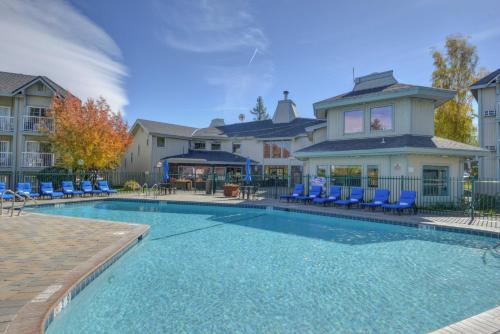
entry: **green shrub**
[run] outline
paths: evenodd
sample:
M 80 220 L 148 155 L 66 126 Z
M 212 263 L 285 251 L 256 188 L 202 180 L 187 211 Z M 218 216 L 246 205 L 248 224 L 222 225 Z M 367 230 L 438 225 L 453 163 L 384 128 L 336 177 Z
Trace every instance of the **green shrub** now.
M 122 191 L 137 191 L 141 189 L 141 187 L 139 183 L 137 181 L 133 180 L 129 180 L 125 182 L 122 189 L 124 190 Z

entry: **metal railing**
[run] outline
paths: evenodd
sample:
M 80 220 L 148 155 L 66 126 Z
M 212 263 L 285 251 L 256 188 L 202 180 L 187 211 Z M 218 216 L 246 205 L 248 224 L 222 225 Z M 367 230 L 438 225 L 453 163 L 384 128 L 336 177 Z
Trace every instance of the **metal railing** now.
M 12 165 L 12 152 L 0 152 L 0 167 L 11 167 Z
M 14 130 L 14 118 L 10 116 L 0 116 L 0 132 L 13 132 Z
M 54 119 L 51 117 L 29 116 L 23 116 L 23 131 L 30 132 L 36 132 L 53 131 L 54 129 Z
M 9 189 L 2 193 L 2 196 L 0 196 L 0 215 L 3 215 L 4 201 L 4 196 L 5 194 L 9 194 L 13 196 L 13 198 L 11 201 L 11 206 L 7 213 L 11 212 L 9 213 L 12 218 L 15 208 L 16 199 L 22 202 L 22 206 L 19 208 L 18 215 L 19 216 L 26 203 L 26 198 L 16 193 Z
M 21 163 L 22 167 L 50 167 L 54 165 L 54 153 L 31 152 L 22 152 L 22 159 Z

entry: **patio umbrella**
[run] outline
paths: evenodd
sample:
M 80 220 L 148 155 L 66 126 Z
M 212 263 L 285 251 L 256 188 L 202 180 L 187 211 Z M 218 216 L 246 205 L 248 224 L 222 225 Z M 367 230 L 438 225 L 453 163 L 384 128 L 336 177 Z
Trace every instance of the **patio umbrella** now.
M 250 183 L 252 180 L 251 176 L 251 172 L 250 159 L 247 159 L 246 162 L 245 173 L 245 177 L 244 181 L 247 183 Z
M 169 170 L 169 165 L 167 160 L 165 159 L 163 162 L 163 182 L 167 182 L 169 178 L 169 174 L 168 176 Z

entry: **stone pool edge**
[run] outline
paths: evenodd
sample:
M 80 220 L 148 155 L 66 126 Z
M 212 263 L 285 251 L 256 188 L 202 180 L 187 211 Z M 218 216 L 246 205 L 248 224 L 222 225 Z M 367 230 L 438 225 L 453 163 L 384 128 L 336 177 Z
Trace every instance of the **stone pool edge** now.
M 71 301 L 77 295 L 96 278 L 123 255 L 147 236 L 149 232 L 149 225 L 132 224 L 120 222 L 114 222 L 120 224 L 135 225 L 135 228 L 128 233 L 97 253 L 86 261 L 81 263 L 70 271 L 59 280 L 57 280 L 50 286 L 46 289 L 52 288 L 57 289 L 42 302 L 29 302 L 21 308 L 7 328 L 4 334 L 35 334 L 44 333 L 54 319 Z M 89 219 L 99 223 L 100 220 Z

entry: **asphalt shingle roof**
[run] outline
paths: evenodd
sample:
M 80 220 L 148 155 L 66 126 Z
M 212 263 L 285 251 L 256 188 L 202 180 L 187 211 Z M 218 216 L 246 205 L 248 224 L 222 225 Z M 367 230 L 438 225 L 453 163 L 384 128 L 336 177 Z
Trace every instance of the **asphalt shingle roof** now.
M 356 91 L 352 91 L 335 96 L 315 103 L 331 102 L 347 98 L 359 96 L 376 93 L 383 92 L 392 92 L 405 89 L 411 88 L 416 86 L 408 84 L 398 83 L 388 85 L 361 90 Z
M 246 164 L 246 158 L 242 156 L 228 152 L 224 151 L 216 151 L 194 150 L 189 150 L 189 152 L 184 154 L 177 155 L 164 157 L 164 159 L 171 160 L 171 159 L 182 160 L 200 160 L 201 163 L 208 163 L 206 164 L 215 163 L 240 164 Z M 256 161 L 251 160 L 251 164 L 256 164 Z
M 267 120 L 248 122 L 237 123 L 223 126 L 217 127 L 225 135 L 229 137 L 244 137 L 267 138 L 271 138 L 292 137 L 306 133 L 306 127 L 326 122 L 323 120 L 304 118 L 297 118 L 289 123 L 273 123 L 271 119 Z
M 179 125 L 160 122 L 142 119 L 138 119 L 137 122 L 141 124 L 148 132 L 153 133 L 166 135 L 170 135 L 182 137 L 191 137 L 196 128 L 185 126 Z
M 23 86 L 40 77 L 44 79 L 52 89 L 64 95 L 66 90 L 64 89 L 53 81 L 47 77 L 43 76 L 38 76 L 28 75 L 16 73 L 4 72 L 0 71 L 0 94 L 12 94 L 14 91 Z
M 491 73 L 480 79 L 471 86 L 470 88 L 473 89 L 477 86 L 485 85 L 487 84 L 494 79 L 499 75 L 500 75 L 500 69 L 497 69 L 497 70 Z
M 299 150 L 298 152 L 335 152 L 359 150 L 385 149 L 409 147 L 416 148 L 426 148 L 460 150 L 470 150 L 485 151 L 482 148 L 462 143 L 447 139 L 434 136 L 408 135 L 402 135 L 400 136 L 384 137 L 384 142 L 382 142 L 382 138 L 368 138 L 328 141 L 322 142 Z

